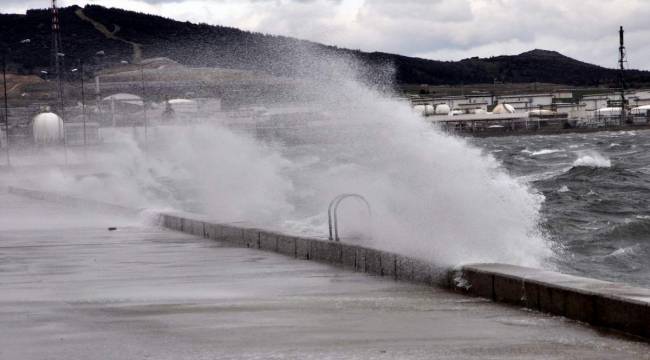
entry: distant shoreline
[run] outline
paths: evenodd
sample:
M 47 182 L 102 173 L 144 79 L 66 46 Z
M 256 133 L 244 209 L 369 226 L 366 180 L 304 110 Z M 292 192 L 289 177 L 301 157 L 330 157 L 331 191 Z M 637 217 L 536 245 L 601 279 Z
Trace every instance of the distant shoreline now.
M 619 131 L 650 130 L 650 124 L 646 124 L 644 125 L 634 125 L 612 126 L 596 128 L 577 128 L 559 129 L 537 130 L 491 130 L 473 132 L 465 131 L 446 131 L 450 134 L 453 134 L 465 137 L 474 137 L 481 138 L 494 137 L 517 136 L 553 135 L 558 135 L 576 133 L 614 132 Z

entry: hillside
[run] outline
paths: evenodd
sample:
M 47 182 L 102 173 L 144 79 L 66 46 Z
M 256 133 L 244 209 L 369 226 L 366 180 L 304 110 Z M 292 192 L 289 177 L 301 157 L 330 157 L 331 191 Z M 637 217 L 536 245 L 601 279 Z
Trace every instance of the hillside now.
M 64 53 L 69 64 L 81 58 L 94 70 L 125 60 L 136 61 L 140 58 L 168 57 L 184 65 L 231 68 L 266 72 L 278 76 L 327 76 L 327 64 L 303 55 L 307 52 L 318 54 L 330 54 L 354 57 L 371 66 L 386 64 L 394 64 L 396 82 L 404 84 L 468 84 L 491 83 L 495 81 L 513 83 L 538 82 L 583 86 L 616 86 L 618 74 L 615 70 L 584 63 L 552 51 L 535 50 L 513 56 L 500 56 L 488 58 L 472 58 L 459 61 L 437 61 L 377 52 L 370 53 L 333 47 L 291 38 L 243 31 L 232 28 L 177 21 L 161 17 L 117 9 L 91 5 L 82 8 L 75 6 L 60 9 Z M 44 10 L 29 10 L 25 15 L 0 14 L 0 47 L 9 48 L 10 69 L 21 73 L 36 73 L 49 67 L 50 27 L 50 11 Z M 626 75 L 630 86 L 650 86 L 650 72 L 631 70 Z M 105 56 L 96 56 L 98 51 L 103 51 Z M 24 39 L 30 39 L 30 43 L 20 43 Z

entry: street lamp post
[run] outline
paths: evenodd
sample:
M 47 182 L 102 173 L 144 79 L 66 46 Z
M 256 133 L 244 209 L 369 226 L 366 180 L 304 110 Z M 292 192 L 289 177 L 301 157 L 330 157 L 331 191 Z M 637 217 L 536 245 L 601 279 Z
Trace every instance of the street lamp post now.
M 9 128 L 8 107 L 7 92 L 6 69 L 6 52 L 3 52 L 2 65 L 3 80 L 4 94 L 4 111 L 5 129 L 6 149 L 6 153 L 7 165 L 11 167 L 9 144 Z
M 147 153 L 148 147 L 148 131 L 147 127 L 148 127 L 147 113 L 145 99 L 145 87 L 144 74 L 142 62 L 140 61 L 139 67 L 140 65 L 141 80 L 141 84 L 142 94 L 141 92 L 143 109 L 144 126 L 145 150 L 145 154 Z
M 84 65 L 83 61 L 80 61 L 81 82 L 81 86 L 82 108 L 82 114 L 83 130 L 83 134 L 84 154 L 86 151 L 87 144 L 86 121 L 86 116 L 85 95 L 84 72 Z
M 79 68 L 71 70 L 74 72 L 79 71 L 80 75 L 81 85 L 81 93 L 82 113 L 83 135 L 84 157 L 85 159 L 87 156 L 87 147 L 86 116 L 85 95 L 84 72 L 84 65 L 83 60 L 79 60 Z
M 64 156 L 65 160 L 65 165 L 69 165 L 68 164 L 67 141 L 65 135 L 65 113 L 63 80 L 61 74 L 63 67 L 58 67 L 57 78 L 58 93 L 60 109 L 61 117 L 61 133 L 63 137 Z M 66 55 L 62 53 L 57 53 L 57 66 L 59 61 L 58 58 L 62 58 Z
M 95 84 L 95 99 L 96 111 L 101 115 L 102 113 L 101 106 L 100 78 L 97 74 L 98 70 L 103 70 L 103 61 L 105 54 L 105 50 L 100 50 L 95 53 L 95 64 L 94 69 L 92 72 L 94 76 Z

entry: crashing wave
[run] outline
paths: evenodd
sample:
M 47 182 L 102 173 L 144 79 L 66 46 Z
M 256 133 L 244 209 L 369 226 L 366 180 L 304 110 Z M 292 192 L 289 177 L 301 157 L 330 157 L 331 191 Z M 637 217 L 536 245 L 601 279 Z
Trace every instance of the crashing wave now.
M 611 160 L 594 151 L 584 152 L 578 154 L 578 158 L 573 162 L 573 167 L 581 167 L 604 168 L 611 168 Z

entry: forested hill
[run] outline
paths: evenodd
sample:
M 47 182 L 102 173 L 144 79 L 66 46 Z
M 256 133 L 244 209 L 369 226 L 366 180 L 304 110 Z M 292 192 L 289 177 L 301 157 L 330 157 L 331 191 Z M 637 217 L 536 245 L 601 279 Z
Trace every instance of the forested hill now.
M 437 61 L 377 52 L 370 53 L 339 48 L 291 38 L 243 31 L 233 28 L 177 21 L 161 17 L 117 9 L 91 5 L 82 8 L 75 6 L 60 9 L 63 46 L 68 64 L 77 58 L 105 66 L 125 60 L 132 61 L 134 57 L 168 57 L 185 65 L 234 68 L 262 71 L 281 76 L 305 76 L 322 71 L 322 66 L 312 57 L 305 57 L 304 53 L 317 54 L 340 54 L 357 58 L 366 64 L 394 64 L 396 82 L 412 84 L 461 84 L 504 82 L 540 82 L 583 86 L 605 85 L 616 86 L 618 74 L 615 70 L 581 62 L 552 51 L 536 50 L 513 56 L 500 56 L 488 58 L 474 58 L 457 61 Z M 27 11 L 26 15 L 0 14 L 0 46 L 8 50 L 10 69 L 22 72 L 36 73 L 50 65 L 49 50 L 51 42 L 51 22 L 49 9 Z M 631 70 L 625 75 L 631 86 L 650 86 L 650 72 Z M 612 51 L 612 64 L 616 63 L 615 51 Z M 105 56 L 95 56 L 101 50 Z M 31 39 L 28 43 L 20 41 L 25 39 Z

